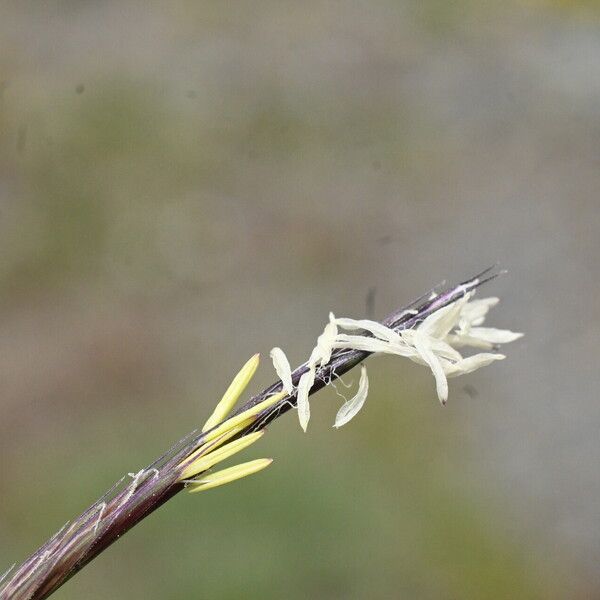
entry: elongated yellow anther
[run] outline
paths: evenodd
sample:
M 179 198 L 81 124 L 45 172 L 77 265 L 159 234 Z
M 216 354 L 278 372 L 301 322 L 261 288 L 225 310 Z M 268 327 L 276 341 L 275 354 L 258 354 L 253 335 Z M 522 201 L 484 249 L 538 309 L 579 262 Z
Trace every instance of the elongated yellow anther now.
M 223 421 L 231 411 L 242 393 L 245 389 L 255 373 L 258 367 L 261 355 L 257 353 L 249 359 L 234 378 L 220 401 L 202 429 L 203 432 L 212 428 Z
M 229 431 L 233 428 L 244 422 L 248 419 L 252 419 L 261 412 L 276 403 L 287 395 L 286 391 L 282 391 L 266 399 L 247 410 L 227 420 L 206 435 L 205 443 Z
M 202 479 L 188 487 L 189 493 L 194 493 L 211 489 L 226 484 L 255 473 L 267 467 L 272 463 L 272 459 L 263 458 L 240 464 L 208 475 Z
M 255 442 L 263 436 L 264 431 L 259 431 L 240 438 L 221 447 L 205 455 L 201 456 L 186 467 L 180 476 L 180 480 L 188 479 L 197 475 L 207 470 L 220 462 L 241 451 Z
M 247 419 L 237 426 L 224 433 L 220 437 L 214 438 L 210 437 L 210 441 L 205 442 L 187 457 L 179 464 L 189 464 L 191 460 L 214 451 L 221 446 L 227 441 L 246 428 L 255 420 L 253 417 Z

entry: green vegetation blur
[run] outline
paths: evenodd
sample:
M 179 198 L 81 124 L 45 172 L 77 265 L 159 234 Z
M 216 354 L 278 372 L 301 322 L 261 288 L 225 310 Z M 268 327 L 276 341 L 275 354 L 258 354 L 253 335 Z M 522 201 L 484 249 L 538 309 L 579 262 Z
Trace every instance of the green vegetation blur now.
M 504 256 L 499 244 L 520 245 L 511 233 L 513 211 L 488 186 L 510 176 L 511 156 L 531 142 L 532 154 L 545 155 L 538 129 L 566 144 L 585 138 L 586 98 L 572 108 L 576 132 L 565 142 L 552 110 L 561 94 L 543 79 L 530 83 L 529 43 L 546 35 L 598 28 L 596 2 L 260 2 L 75 2 L 3 2 L 0 30 L 0 571 L 23 558 L 126 473 L 135 472 L 203 422 L 238 368 L 256 350 L 264 356 L 252 392 L 275 379 L 267 351 L 281 345 L 296 365 L 306 358 L 331 309 L 339 315 L 365 316 L 368 290 L 374 286 L 376 317 L 411 300 L 444 277 L 464 278 Z M 592 597 L 584 563 L 544 525 L 545 500 L 511 486 L 510 469 L 498 460 L 486 433 L 511 435 L 500 408 L 508 395 L 526 404 L 506 382 L 520 374 L 516 343 L 505 363 L 452 383 L 448 408 L 438 406 L 431 373 L 416 365 L 384 357 L 369 360 L 371 391 L 364 411 L 343 430 L 330 429 L 341 398 L 330 388 L 313 397 L 311 427 L 303 435 L 293 412 L 270 426 L 268 434 L 243 457 L 274 457 L 271 468 L 246 480 L 196 496 L 179 495 L 108 550 L 56 594 L 56 599 L 302 598 L 534 599 Z M 489 321 L 530 335 L 515 306 Z M 514 283 L 508 278 L 489 294 L 506 294 Z M 478 209 L 473 199 L 486 196 L 494 199 Z M 356 372 L 343 379 L 356 385 Z

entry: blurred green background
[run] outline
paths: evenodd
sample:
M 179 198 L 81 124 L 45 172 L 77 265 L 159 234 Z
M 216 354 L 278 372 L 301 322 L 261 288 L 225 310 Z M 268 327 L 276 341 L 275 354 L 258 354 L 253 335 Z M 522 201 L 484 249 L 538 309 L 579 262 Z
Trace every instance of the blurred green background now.
M 597 270 L 600 226 L 600 5 L 596 2 L 492 1 L 246 2 L 21 0 L 0 3 L 0 571 L 23 558 L 124 474 L 139 469 L 204 420 L 237 369 L 253 353 L 282 345 L 295 365 L 306 358 L 330 311 L 362 317 L 369 288 L 375 288 L 375 312 L 380 317 L 442 280 L 462 279 L 499 260 L 511 272 L 484 292 L 504 299 L 489 322 L 528 334 L 507 350 L 509 360 L 451 383 L 449 406 L 440 409 L 430 372 L 414 364 L 385 358 L 370 361 L 371 392 L 364 412 L 340 432 L 329 428 L 341 399 L 330 389 L 315 396 L 310 431 L 302 435 L 293 413 L 277 422 L 250 455 L 275 457 L 273 467 L 255 477 L 199 496 L 180 495 L 127 535 L 55 595 L 63 599 L 292 598 L 544 599 L 600 597 L 599 373 L 594 363 L 600 341 Z M 252 392 L 275 379 L 265 359 Z

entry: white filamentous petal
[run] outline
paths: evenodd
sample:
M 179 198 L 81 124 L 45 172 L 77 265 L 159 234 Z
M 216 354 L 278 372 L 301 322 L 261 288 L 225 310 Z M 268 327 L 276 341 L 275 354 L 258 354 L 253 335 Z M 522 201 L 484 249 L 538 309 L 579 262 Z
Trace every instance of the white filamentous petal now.
M 333 348 L 333 344 L 336 338 L 338 331 L 335 321 L 328 323 L 325 327 L 323 332 L 317 341 L 317 348 L 319 353 L 320 365 L 322 366 L 329 362 Z
M 452 347 L 457 348 L 466 347 L 466 346 L 484 350 L 490 350 L 495 346 L 493 344 L 467 334 L 459 333 L 454 334 L 449 334 L 446 339 L 447 341 Z
M 333 349 L 346 349 L 373 353 L 399 355 L 430 368 L 435 378 L 437 394 L 442 404 L 446 403 L 448 395 L 448 378 L 471 372 L 505 357 L 503 355 L 483 352 L 464 359 L 457 348 L 468 346 L 484 350 L 492 350 L 495 345 L 513 341 L 524 335 L 512 331 L 481 327 L 490 308 L 499 302 L 498 298 L 488 298 L 470 301 L 478 280 L 476 279 L 456 289 L 465 292 L 463 296 L 452 303 L 433 312 L 416 327 L 400 331 L 394 330 L 378 322 L 366 319 L 337 318 L 331 313 L 327 324 L 308 360 L 308 371 L 300 378 L 297 391 L 297 406 L 301 426 L 305 432 L 311 415 L 308 398 L 316 376 L 316 369 L 329 363 Z M 357 394 L 342 406 L 336 418 L 334 427 L 339 427 L 355 416 L 364 404 L 368 388 L 368 380 L 363 367 Z M 291 369 L 282 351 L 275 348 L 272 352 L 273 363 L 287 391 L 291 385 Z M 403 312 L 411 315 L 417 311 L 410 309 Z M 356 333 L 339 333 L 338 327 L 343 331 Z
M 431 369 L 436 382 L 436 388 L 439 400 L 442 404 L 446 403 L 448 396 L 448 383 L 440 360 L 431 349 L 428 337 L 424 334 L 420 334 L 415 336 L 414 340 L 416 349 Z
M 289 394 L 292 394 L 294 389 L 292 381 L 290 364 L 285 354 L 282 349 L 278 347 L 274 347 L 270 352 L 270 355 L 277 374 L 281 380 L 283 385 L 283 389 Z
M 334 348 L 334 344 L 338 331 L 335 316 L 334 314 L 330 312 L 329 317 L 329 322 L 325 327 L 323 332 L 317 339 L 317 343 L 310 356 L 308 363 L 310 367 L 322 366 L 329 362 L 331 358 L 331 354 Z
M 508 343 L 516 340 L 524 335 L 521 333 L 513 332 L 509 330 L 505 330 L 493 328 L 472 327 L 469 332 L 470 336 L 492 344 L 499 344 Z
M 316 368 L 317 364 L 320 362 L 322 354 L 321 353 L 321 349 L 317 345 L 312 351 L 310 356 L 308 362 L 309 367 L 314 368 Z
M 518 333 L 507 330 L 503 330 L 492 328 L 476 328 L 474 327 L 469 329 L 468 333 L 464 333 L 459 331 L 447 337 L 447 342 L 456 348 L 467 346 L 485 350 L 491 350 L 495 345 L 512 342 L 522 337 L 523 333 Z
M 299 422 L 304 432 L 306 432 L 309 420 L 310 420 L 310 407 L 308 398 L 310 390 L 313 385 L 315 377 L 315 372 L 314 368 L 310 368 L 307 372 L 302 375 L 299 381 L 297 392 L 297 406 Z
M 431 341 L 431 347 L 435 354 L 442 358 L 444 358 L 453 361 L 457 361 L 462 359 L 462 355 L 445 341 L 440 339 L 432 338 Z
M 506 357 L 502 354 L 490 353 L 479 353 L 461 360 L 454 364 L 448 363 L 444 363 L 444 370 L 447 377 L 454 377 L 470 373 L 480 368 L 488 365 L 497 360 L 502 360 Z
M 360 411 L 363 406 L 368 394 L 369 383 L 366 368 L 363 364 L 361 368 L 361 374 L 358 389 L 356 395 L 345 403 L 339 410 L 336 416 L 333 427 L 338 428 L 346 424 Z
M 339 334 L 333 344 L 335 348 L 348 349 L 377 353 L 378 352 L 386 352 L 389 346 L 389 343 L 379 339 L 356 335 Z
M 463 297 L 448 305 L 434 312 L 425 319 L 418 328 L 422 332 L 432 337 L 443 339 L 455 326 L 458 322 L 462 309 L 468 301 L 470 294 L 466 293 Z
M 464 305 L 459 320 L 459 329 L 466 332 L 470 326 L 480 326 L 484 321 L 489 309 L 498 304 L 500 298 L 494 297 L 490 297 L 488 298 L 480 299 L 471 301 Z
M 428 336 L 430 345 L 433 352 L 442 358 L 452 361 L 462 360 L 462 357 L 459 352 L 452 347 L 447 341 L 433 337 Z M 407 330 L 402 332 L 402 339 L 405 344 L 414 346 L 414 338 L 418 335 L 424 335 L 420 328 L 416 330 Z
M 411 357 L 416 355 L 416 351 L 410 346 L 401 341 L 398 343 L 391 343 L 380 339 L 361 336 L 356 336 L 343 334 L 339 334 L 333 344 L 335 348 L 350 349 L 376 353 L 380 353 L 393 354 L 406 357 Z
M 382 324 L 371 320 L 365 319 L 357 320 L 349 318 L 338 318 L 334 320 L 338 326 L 350 331 L 360 330 L 364 330 L 368 331 L 380 339 L 385 341 L 396 342 L 400 342 L 400 337 L 398 333 Z

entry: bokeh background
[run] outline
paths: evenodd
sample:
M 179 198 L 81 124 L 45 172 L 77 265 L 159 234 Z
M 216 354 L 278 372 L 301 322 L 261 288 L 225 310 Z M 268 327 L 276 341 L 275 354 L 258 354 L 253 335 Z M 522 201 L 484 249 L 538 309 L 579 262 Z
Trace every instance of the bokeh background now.
M 237 369 L 253 353 L 281 345 L 295 364 L 305 360 L 329 312 L 364 316 L 369 289 L 375 289 L 375 314 L 380 317 L 444 279 L 460 280 L 498 261 L 510 271 L 484 292 L 503 297 L 489 322 L 527 334 L 507 349 L 508 360 L 451 383 L 449 406 L 439 408 L 430 371 L 406 361 L 381 357 L 370 362 L 371 393 L 365 411 L 339 432 L 329 427 L 341 400 L 332 389 L 315 396 L 310 432 L 302 434 L 292 413 L 276 423 L 251 456 L 274 456 L 274 466 L 253 478 L 198 496 L 178 496 L 127 535 L 55 595 L 63 599 L 291 598 L 539 599 L 600 597 L 600 450 L 598 261 L 600 224 L 600 6 L 597 2 L 426 0 L 348 2 L 49 1 L 0 3 L 0 572 L 24 557 L 125 473 L 138 470 L 204 420 Z M 275 379 L 267 359 L 256 377 L 253 392 Z

